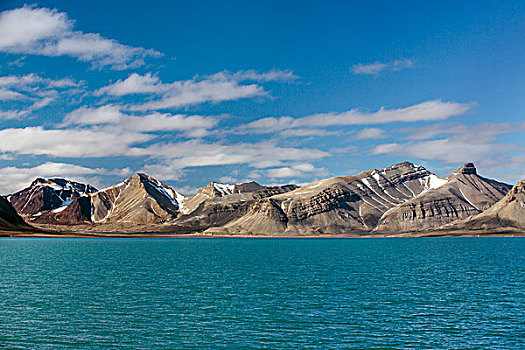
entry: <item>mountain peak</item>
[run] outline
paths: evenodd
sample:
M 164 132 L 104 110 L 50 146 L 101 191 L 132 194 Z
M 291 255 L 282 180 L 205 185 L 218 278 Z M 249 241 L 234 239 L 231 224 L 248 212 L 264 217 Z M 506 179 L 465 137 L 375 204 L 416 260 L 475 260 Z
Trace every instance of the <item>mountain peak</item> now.
M 97 189 L 90 185 L 77 182 L 62 178 L 47 178 L 37 177 L 31 184 L 29 188 L 41 186 L 47 186 L 52 188 L 55 190 L 70 190 L 79 192 L 87 194 L 97 192 Z M 23 191 L 27 189 L 21 190 Z
M 458 168 L 455 173 L 458 174 L 475 175 L 477 174 L 477 170 L 474 164 L 475 163 L 465 163 L 462 167 Z

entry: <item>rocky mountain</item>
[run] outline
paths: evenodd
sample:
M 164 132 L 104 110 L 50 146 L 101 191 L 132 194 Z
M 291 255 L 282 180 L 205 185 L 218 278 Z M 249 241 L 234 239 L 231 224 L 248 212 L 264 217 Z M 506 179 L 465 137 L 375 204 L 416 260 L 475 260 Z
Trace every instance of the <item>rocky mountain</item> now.
M 383 214 L 375 230 L 385 232 L 412 232 L 435 228 L 459 219 L 470 217 L 490 208 L 506 194 L 511 189 L 509 185 L 479 176 L 473 163 L 467 163 L 445 179 L 441 180 L 438 186 L 392 208 Z
M 504 197 L 490 208 L 481 213 L 462 220 L 457 221 L 448 225 L 443 226 L 440 230 L 449 231 L 462 231 L 473 232 L 477 231 L 494 232 L 508 232 L 516 231 L 525 232 L 525 178 L 516 184 Z
M 19 213 L 26 216 L 33 222 L 41 224 L 56 224 L 61 225 L 84 224 L 104 224 L 117 222 L 130 225 L 141 225 L 159 223 L 176 218 L 179 213 L 180 207 L 184 197 L 168 186 L 145 174 L 138 174 L 134 175 L 120 184 L 99 191 L 88 185 L 80 184 L 61 179 L 36 179 L 30 187 L 10 196 L 10 199 Z
M 158 223 L 167 221 L 176 218 L 180 211 L 184 196 L 178 193 L 170 187 L 145 174 L 139 173 L 134 175 L 122 183 L 112 187 L 99 191 L 91 196 L 91 221 L 95 223 L 102 223 L 121 222 L 141 225 L 151 223 Z
M 23 218 L 16 212 L 11 203 L 4 197 L 0 195 L 0 230 L 24 230 L 32 228 L 24 222 Z
M 181 210 L 182 214 L 176 221 L 180 224 L 198 231 L 206 229 L 210 227 L 220 226 L 238 218 L 246 213 L 249 206 L 257 200 L 279 194 L 285 193 L 293 190 L 298 187 L 294 185 L 274 186 L 262 186 L 255 182 L 251 182 L 238 184 L 225 184 L 213 182 L 199 190 L 196 194 L 186 199 Z
M 84 184 L 59 178 L 46 179 L 40 178 L 36 178 L 30 186 L 8 197 L 8 199 L 19 214 L 31 221 L 39 222 L 40 218 L 52 215 L 60 212 L 72 203 L 75 199 L 89 195 L 97 191 L 94 187 Z
M 384 169 L 367 171 L 353 176 L 337 177 L 312 183 L 282 194 L 275 195 L 258 200 L 245 208 L 246 214 L 222 226 L 209 228 L 206 232 L 229 234 L 273 234 L 278 233 L 293 234 L 341 233 L 360 232 L 365 233 L 374 229 L 382 215 L 388 210 L 426 192 L 442 185 L 445 181 L 421 167 L 407 161 Z
M 193 196 L 185 197 L 168 186 L 145 174 L 137 173 L 120 184 L 98 191 L 90 186 L 62 179 L 37 179 L 27 188 L 8 197 L 20 215 L 41 227 L 62 230 L 72 229 L 74 224 L 80 230 L 107 232 L 151 232 L 229 234 L 335 234 L 354 233 L 366 235 L 373 234 L 391 234 L 435 230 L 452 222 L 460 224 L 467 228 L 506 225 L 520 227 L 520 191 L 506 201 L 513 206 L 501 204 L 511 186 L 479 176 L 473 164 L 468 163 L 446 178 L 440 178 L 423 167 L 404 162 L 384 169 L 364 171 L 356 175 L 336 177 L 315 182 L 299 187 L 294 185 L 274 186 L 263 186 L 255 182 L 236 184 L 211 183 L 197 191 Z M 10 220 L 21 223 L 10 213 Z M 499 209 L 505 216 L 499 215 Z

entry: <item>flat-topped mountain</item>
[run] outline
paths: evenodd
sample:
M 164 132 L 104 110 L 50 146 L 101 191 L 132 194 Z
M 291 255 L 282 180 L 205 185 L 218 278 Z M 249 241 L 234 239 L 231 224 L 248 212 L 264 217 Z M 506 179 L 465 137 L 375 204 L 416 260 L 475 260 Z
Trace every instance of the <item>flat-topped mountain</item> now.
M 366 171 L 353 176 L 337 177 L 308 184 L 292 191 L 261 199 L 250 206 L 244 216 L 221 227 L 210 228 L 208 232 L 235 234 L 247 233 L 260 234 L 280 233 L 299 234 L 366 232 L 374 229 L 384 212 L 417 196 L 429 190 L 440 186 L 444 181 L 421 166 L 417 166 L 409 162 L 404 162 L 384 169 Z
M 52 214 L 52 212 L 57 213 L 63 210 L 76 199 L 96 192 L 97 190 L 92 186 L 60 178 L 45 179 L 38 178 L 32 182 L 30 186 L 7 197 L 18 213 L 31 221 L 38 221 L 40 217 Z
M 478 214 L 462 220 L 457 221 L 448 225 L 444 226 L 440 229 L 448 231 L 504 231 L 525 231 L 525 178 L 516 184 L 504 197 L 490 208 Z
M 467 163 L 441 182 L 440 185 L 388 210 L 380 219 L 376 230 L 386 232 L 406 232 L 419 231 L 438 227 L 453 221 L 477 214 L 491 207 L 498 201 L 510 190 L 511 186 L 494 180 L 487 179 L 478 175 L 474 164 Z

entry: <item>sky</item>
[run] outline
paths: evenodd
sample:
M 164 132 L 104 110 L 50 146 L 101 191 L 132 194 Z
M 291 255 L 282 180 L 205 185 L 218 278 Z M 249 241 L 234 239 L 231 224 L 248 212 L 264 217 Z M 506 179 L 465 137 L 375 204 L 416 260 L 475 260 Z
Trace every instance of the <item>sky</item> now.
M 30 2 L 0 0 L 0 194 L 8 194 L 27 186 L 37 177 L 65 177 L 103 188 L 117 183 L 137 172 L 145 172 L 189 196 L 211 181 L 230 183 L 254 181 L 267 185 L 291 183 L 302 184 L 333 176 L 351 175 L 364 170 L 383 168 L 407 159 L 445 177 L 466 162 L 474 162 L 482 175 L 512 184 L 525 177 L 525 6 L 524 1 L 248 1 L 65 1 L 42 1 Z

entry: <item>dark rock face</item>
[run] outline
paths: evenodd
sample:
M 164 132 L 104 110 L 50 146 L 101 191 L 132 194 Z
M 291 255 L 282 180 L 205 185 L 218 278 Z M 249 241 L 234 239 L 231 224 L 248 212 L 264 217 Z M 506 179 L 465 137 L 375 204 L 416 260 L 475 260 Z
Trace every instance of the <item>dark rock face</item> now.
M 4 197 L 0 195 L 0 229 L 5 230 L 9 230 L 28 229 L 32 228 L 26 224 L 22 217 L 18 214 L 9 201 Z
M 31 221 L 38 222 L 42 218 L 46 221 L 45 217 L 49 216 L 50 212 L 67 206 L 76 199 L 96 192 L 97 190 L 92 186 L 58 178 L 48 179 L 38 178 L 28 187 L 8 197 L 13 206 L 19 214 L 24 216 Z
M 477 173 L 477 171 L 473 163 L 466 163 L 466 164 L 458 170 L 463 174 L 470 175 L 476 175 Z
M 91 196 L 83 196 L 77 198 L 69 205 L 62 210 L 57 212 L 55 211 L 49 211 L 44 213 L 38 217 L 37 222 L 43 224 L 73 225 L 87 223 L 91 223 Z

